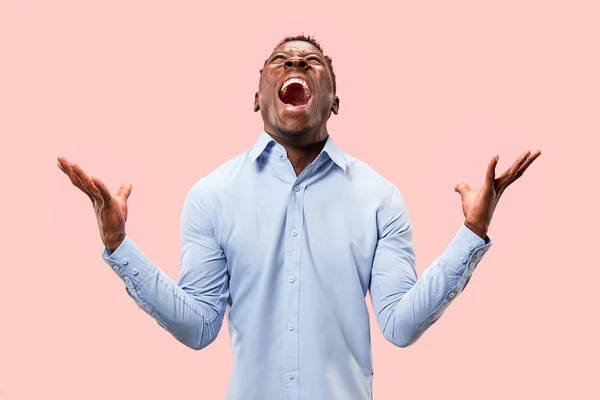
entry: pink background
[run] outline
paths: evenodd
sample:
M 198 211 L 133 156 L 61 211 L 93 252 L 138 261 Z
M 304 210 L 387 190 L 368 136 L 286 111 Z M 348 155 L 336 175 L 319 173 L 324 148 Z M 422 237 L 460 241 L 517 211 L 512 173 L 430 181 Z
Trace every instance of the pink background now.
M 466 289 L 442 317 L 415 345 L 402 350 L 386 342 L 372 319 L 375 399 L 598 399 L 598 243 L 598 151 L 600 84 L 598 1 L 512 1 L 368 2 L 273 1 L 200 3 L 189 1 L 0 1 L 0 131 L 2 135 L 1 180 L 0 399 L 224 399 L 232 363 L 226 326 L 215 343 L 199 353 L 186 348 L 164 331 L 127 296 L 123 284 L 100 257 L 102 247 L 91 204 L 56 167 L 56 155 L 64 155 L 103 180 L 114 191 L 126 180 L 133 181 L 128 232 L 145 253 L 174 279 L 179 277 L 179 216 L 186 192 L 200 177 L 252 145 L 262 128 L 261 116 L 251 111 L 262 63 L 282 36 L 303 32 L 317 36 L 334 62 L 341 102 L 340 115 L 331 117 L 330 132 L 342 150 L 368 163 L 401 189 L 413 219 L 419 274 L 443 251 L 462 221 L 459 196 L 452 188 L 462 180 L 477 188 L 482 183 L 489 158 L 499 153 L 501 172 L 524 150 L 542 148 L 543 154 L 501 200 L 489 233 L 495 243 Z

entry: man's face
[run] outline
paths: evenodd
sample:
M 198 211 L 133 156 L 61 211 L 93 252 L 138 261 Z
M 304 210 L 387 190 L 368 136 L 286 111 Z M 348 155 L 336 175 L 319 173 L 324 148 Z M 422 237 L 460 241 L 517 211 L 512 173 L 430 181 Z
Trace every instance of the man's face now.
M 314 133 L 316 139 L 322 139 L 326 133 L 326 123 L 331 113 L 338 114 L 339 100 L 333 91 L 333 78 L 326 59 L 319 49 L 304 41 L 289 41 L 276 48 L 267 60 L 262 72 L 259 84 L 259 90 L 255 96 L 254 110 L 261 112 L 266 131 L 286 139 L 299 138 Z

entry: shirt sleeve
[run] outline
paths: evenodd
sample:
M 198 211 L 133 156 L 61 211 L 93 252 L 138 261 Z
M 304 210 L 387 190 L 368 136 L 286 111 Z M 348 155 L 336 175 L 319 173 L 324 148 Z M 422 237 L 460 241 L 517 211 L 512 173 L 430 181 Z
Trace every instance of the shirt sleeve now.
M 487 236 L 484 240 L 462 224 L 446 249 L 423 273 L 420 279 L 416 278 L 415 257 L 410 219 L 401 193 L 394 187 L 387 206 L 378 214 L 379 236 L 374 258 L 371 276 L 370 293 L 378 325 L 386 339 L 397 346 L 404 347 L 411 345 L 434 323 L 438 320 L 446 309 L 466 287 L 476 267 L 492 244 L 491 239 Z
M 148 259 L 128 234 L 116 250 L 111 253 L 105 248 L 101 256 L 112 268 L 124 283 L 127 294 L 134 300 L 136 304 L 179 341 L 191 348 L 199 350 L 213 342 L 221 328 L 229 293 L 227 265 L 224 254 L 215 237 L 210 210 L 205 204 L 199 185 L 197 183 L 187 194 L 182 211 L 180 225 L 181 244 L 180 275 L 178 284 L 174 281 Z

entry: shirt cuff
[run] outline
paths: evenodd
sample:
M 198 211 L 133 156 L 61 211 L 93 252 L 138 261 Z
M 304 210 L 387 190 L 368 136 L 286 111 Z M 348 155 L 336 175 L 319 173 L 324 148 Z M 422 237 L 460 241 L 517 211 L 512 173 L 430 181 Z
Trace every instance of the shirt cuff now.
M 102 256 L 106 263 L 110 265 L 120 278 L 125 281 L 130 281 L 136 286 L 141 284 L 148 275 L 155 267 L 149 261 L 129 236 L 127 234 L 124 239 L 117 249 L 112 253 L 105 247 Z
M 148 312 L 151 311 L 140 289 L 145 280 L 153 273 L 156 268 L 147 258 L 127 234 L 124 239 L 117 249 L 112 253 L 105 247 L 102 253 L 102 258 L 113 270 L 125 284 L 128 295 L 134 299 L 138 305 Z
M 441 302 L 419 327 L 419 331 L 423 331 L 438 320 L 447 308 L 465 288 L 470 280 L 474 270 L 481 260 L 484 255 L 492 245 L 491 239 L 487 236 L 483 239 L 472 231 L 463 223 L 453 239 L 440 258 L 440 265 L 446 270 L 448 278 L 453 280 L 454 284 L 450 285 Z
M 486 235 L 483 239 L 468 228 L 463 222 L 455 236 L 442 255 L 443 262 L 447 267 L 452 269 L 457 274 L 462 275 L 465 273 L 470 276 L 492 244 L 490 237 Z

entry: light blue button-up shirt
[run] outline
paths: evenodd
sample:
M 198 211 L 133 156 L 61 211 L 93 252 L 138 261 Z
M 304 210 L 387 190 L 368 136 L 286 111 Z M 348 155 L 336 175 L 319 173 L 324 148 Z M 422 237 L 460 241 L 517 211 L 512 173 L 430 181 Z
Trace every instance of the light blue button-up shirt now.
M 105 248 L 102 257 L 123 280 L 130 297 L 176 339 L 193 349 L 201 349 L 214 341 L 227 315 L 234 363 L 227 394 L 229 400 L 371 400 L 373 373 L 368 308 L 365 299 L 369 289 L 377 322 L 386 339 L 400 347 L 411 345 L 436 321 L 467 284 L 474 269 L 491 245 L 489 237 L 483 240 L 462 224 L 448 247 L 417 279 L 411 224 L 403 197 L 397 188 L 364 163 L 340 151 L 329 137 L 321 153 L 300 175 L 296 175 L 283 147 L 263 131 L 254 146 L 199 180 L 186 195 L 181 217 L 181 268 L 179 281 L 175 282 L 147 258 L 128 235 L 112 254 Z

